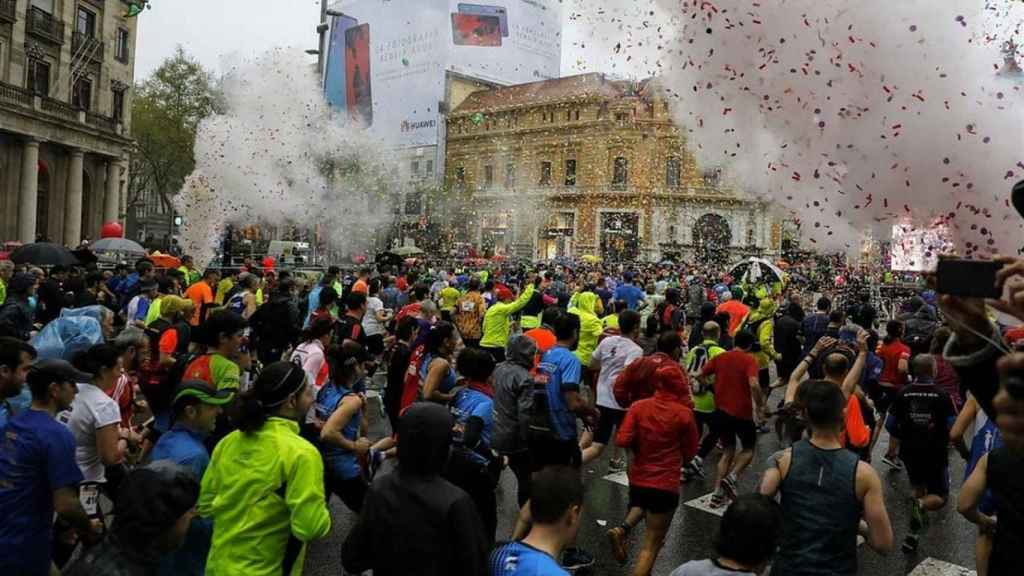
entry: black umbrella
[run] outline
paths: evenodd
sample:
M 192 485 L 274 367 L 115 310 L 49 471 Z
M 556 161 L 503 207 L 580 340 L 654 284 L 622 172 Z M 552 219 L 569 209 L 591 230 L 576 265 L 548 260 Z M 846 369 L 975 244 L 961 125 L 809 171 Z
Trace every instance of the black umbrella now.
M 16 264 L 31 264 L 39 266 L 52 266 L 59 265 L 68 266 L 77 265 L 80 261 L 66 248 L 57 244 L 46 242 L 39 242 L 18 247 L 10 256 L 10 260 Z

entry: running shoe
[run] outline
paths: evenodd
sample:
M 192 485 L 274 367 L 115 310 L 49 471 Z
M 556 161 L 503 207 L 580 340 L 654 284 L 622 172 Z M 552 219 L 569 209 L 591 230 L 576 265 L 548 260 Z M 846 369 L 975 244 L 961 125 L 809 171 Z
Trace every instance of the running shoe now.
M 562 567 L 568 571 L 572 571 L 590 567 L 594 565 L 595 561 L 594 557 L 588 553 L 577 547 L 566 548 L 562 555 Z
M 621 527 L 615 527 L 606 532 L 607 537 L 611 545 L 612 552 L 617 562 L 621 565 L 626 565 L 628 554 L 625 530 Z
M 368 456 L 367 471 L 368 480 L 372 482 L 381 465 L 386 460 L 386 454 L 382 451 L 371 448 Z
M 622 471 L 626 469 L 626 462 L 622 459 L 613 459 L 609 461 L 609 472 L 617 472 Z
M 703 461 L 701 457 L 695 456 L 687 465 L 692 467 L 701 478 L 705 478 L 705 471 L 703 465 Z
M 885 456 L 882 460 L 883 463 L 887 465 L 896 470 L 904 470 L 904 465 L 901 460 L 897 457 L 893 457 Z
M 758 433 L 759 433 L 763 434 L 772 432 L 774 430 L 766 423 L 761 423 L 757 428 Z
M 713 509 L 717 509 L 721 508 L 725 506 L 729 503 L 729 498 L 725 494 L 720 492 L 715 492 L 712 496 L 709 502 L 709 507 Z
M 910 554 L 915 553 L 918 549 L 919 540 L 917 535 L 913 534 L 909 534 L 904 541 L 901 548 L 904 553 Z
M 721 482 L 721 489 L 730 500 L 735 500 L 738 496 L 736 482 L 735 480 L 728 476 L 723 478 Z

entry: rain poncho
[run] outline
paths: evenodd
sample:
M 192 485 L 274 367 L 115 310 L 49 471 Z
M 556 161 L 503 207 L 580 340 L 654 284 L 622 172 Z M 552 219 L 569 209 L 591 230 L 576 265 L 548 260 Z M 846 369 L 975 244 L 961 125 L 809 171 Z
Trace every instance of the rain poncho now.
M 497 348 L 506 348 L 510 333 L 510 324 L 509 317 L 522 309 L 528 304 L 534 293 L 534 286 L 530 283 L 514 302 L 497 302 L 488 308 L 483 321 L 483 337 L 480 343 L 480 347 Z
M 574 299 L 574 305 L 568 309 L 568 313 L 578 315 L 580 319 L 580 328 L 579 339 L 575 354 L 584 366 L 589 366 L 591 357 L 598 344 L 598 340 L 603 330 L 603 324 L 594 311 L 599 297 L 591 292 L 581 292 Z
M 325 500 L 323 462 L 320 454 L 314 446 L 299 436 L 299 427 L 295 421 L 271 416 L 260 429 L 253 433 L 232 432 L 217 445 L 203 479 L 198 506 L 200 516 L 213 519 L 214 529 L 206 575 L 211 576 L 231 576 L 243 574 L 250 576 L 302 575 L 306 543 L 327 535 L 331 527 L 331 518 Z
M 755 332 L 756 344 L 754 354 L 760 368 L 767 368 L 772 361 L 781 359 L 781 355 L 774 349 L 774 323 L 773 319 L 777 306 L 774 301 L 769 298 L 765 298 L 760 301 L 759 308 L 751 312 L 744 323 L 743 329 Z
M 60 317 L 50 322 L 29 342 L 36 348 L 39 358 L 44 359 L 51 359 L 56 358 L 70 361 L 77 352 L 85 350 L 96 344 L 104 342 L 101 324 L 102 315 L 104 314 L 102 306 L 97 305 L 73 309 L 62 309 Z

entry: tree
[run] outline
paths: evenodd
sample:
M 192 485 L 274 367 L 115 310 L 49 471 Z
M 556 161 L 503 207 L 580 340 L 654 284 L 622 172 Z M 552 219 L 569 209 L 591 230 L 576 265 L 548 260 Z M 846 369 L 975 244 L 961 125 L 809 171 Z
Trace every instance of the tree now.
M 220 97 L 211 74 L 179 46 L 174 55 L 168 57 L 152 75 L 136 87 L 132 110 L 132 134 L 136 141 L 136 148 L 132 156 L 128 192 L 129 206 L 136 206 L 155 195 L 170 214 L 171 199 L 181 188 L 185 179 L 194 169 L 194 147 L 196 132 L 201 121 L 221 108 Z

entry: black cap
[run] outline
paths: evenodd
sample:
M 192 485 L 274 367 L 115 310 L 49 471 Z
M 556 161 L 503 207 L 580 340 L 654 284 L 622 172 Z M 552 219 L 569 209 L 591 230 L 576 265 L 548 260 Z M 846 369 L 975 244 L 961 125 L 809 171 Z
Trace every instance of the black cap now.
M 40 359 L 31 366 L 28 377 L 33 381 L 37 382 L 41 379 L 45 380 L 49 383 L 58 382 L 69 382 L 73 383 L 86 382 L 90 382 L 94 376 L 87 373 L 77 370 L 73 365 L 66 361 L 61 359 Z
M 188 380 L 179 384 L 174 390 L 174 405 L 180 400 L 187 397 L 194 397 L 203 403 L 213 405 L 224 405 L 230 402 L 234 395 L 235 391 L 231 389 L 225 389 L 217 390 L 204 381 L 196 380 Z

